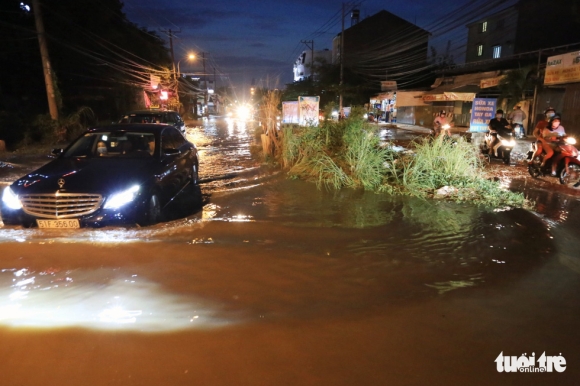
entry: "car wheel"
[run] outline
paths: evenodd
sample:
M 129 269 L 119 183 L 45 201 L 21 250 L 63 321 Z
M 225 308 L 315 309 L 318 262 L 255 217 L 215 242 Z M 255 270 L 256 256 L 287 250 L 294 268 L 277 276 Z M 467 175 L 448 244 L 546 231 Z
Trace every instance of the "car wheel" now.
M 570 170 L 566 174 L 566 168 L 563 168 L 561 172 L 559 177 L 560 183 L 567 186 L 571 188 L 577 188 L 580 184 L 580 167 L 577 165 L 569 165 L 568 169 Z
M 160 221 L 161 213 L 161 207 L 159 199 L 156 193 L 152 193 L 147 202 L 146 207 L 146 212 L 141 223 L 144 225 L 151 225 L 155 224 Z
M 199 182 L 199 176 L 198 165 L 197 163 L 193 165 L 192 170 L 191 180 L 193 185 L 197 185 Z

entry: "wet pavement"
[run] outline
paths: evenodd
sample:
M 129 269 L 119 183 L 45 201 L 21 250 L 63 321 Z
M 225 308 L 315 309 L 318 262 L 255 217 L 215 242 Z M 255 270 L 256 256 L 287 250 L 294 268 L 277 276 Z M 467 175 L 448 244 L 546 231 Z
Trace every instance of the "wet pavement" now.
M 578 332 L 580 285 L 580 206 L 576 192 L 551 190 L 549 181 L 529 183 L 514 172 L 524 166 L 512 165 L 504 181 L 537 202 L 536 211 L 503 208 L 487 209 L 466 204 L 430 201 L 351 190 L 333 191 L 317 190 L 313 184 L 287 179 L 283 172 L 263 164 L 251 155 L 255 136 L 250 126 L 218 119 L 189 127 L 188 136 L 200 149 L 202 182 L 197 196 L 202 204 L 179 201 L 168 221 L 154 226 L 65 231 L 0 227 L 0 349 L 2 384 L 11 385 L 193 385 L 420 385 L 454 384 L 575 385 L 580 377 L 580 338 Z M 563 373 L 498 373 L 495 360 L 502 351 L 505 356 L 562 356 L 568 365 Z M 14 172 L 3 173 L 0 177 L 9 182 Z

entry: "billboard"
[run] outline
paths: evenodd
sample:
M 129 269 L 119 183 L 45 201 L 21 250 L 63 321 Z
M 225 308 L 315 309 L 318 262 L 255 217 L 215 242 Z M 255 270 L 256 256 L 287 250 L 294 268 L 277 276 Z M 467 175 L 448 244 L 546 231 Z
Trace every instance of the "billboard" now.
M 318 126 L 319 120 L 319 96 L 300 96 L 298 100 L 299 110 L 299 124 L 302 126 Z
M 282 103 L 282 123 L 289 124 L 299 124 L 299 116 L 298 101 L 286 101 Z
M 475 98 L 473 101 L 470 125 L 470 132 L 484 132 L 488 131 L 488 127 L 489 121 L 495 117 L 495 115 L 497 104 L 497 98 Z
M 549 57 L 547 60 L 547 64 L 545 73 L 544 84 L 549 85 L 562 84 L 576 82 L 580 82 L 580 51 L 575 51 L 566 54 Z

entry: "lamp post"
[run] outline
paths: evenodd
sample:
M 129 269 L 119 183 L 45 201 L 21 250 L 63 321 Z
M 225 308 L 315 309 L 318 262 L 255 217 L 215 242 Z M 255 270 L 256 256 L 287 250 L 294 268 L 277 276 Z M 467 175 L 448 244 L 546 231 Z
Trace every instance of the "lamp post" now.
M 179 93 L 179 78 L 181 77 L 180 66 L 180 62 L 184 59 L 190 60 L 194 60 L 195 59 L 195 55 L 194 54 L 190 54 L 186 57 L 188 58 L 183 58 L 178 61 L 177 64 L 177 73 L 175 73 L 175 68 L 174 66 L 175 86 L 175 92 L 177 104 L 177 110 L 179 110 L 180 101 L 178 91 Z

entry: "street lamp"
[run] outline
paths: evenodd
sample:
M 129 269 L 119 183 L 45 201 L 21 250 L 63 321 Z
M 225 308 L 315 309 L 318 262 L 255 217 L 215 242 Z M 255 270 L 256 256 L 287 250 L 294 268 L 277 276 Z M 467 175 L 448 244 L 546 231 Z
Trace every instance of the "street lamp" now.
M 180 62 L 184 59 L 190 60 L 194 60 L 195 59 L 195 55 L 194 54 L 190 54 L 186 57 L 188 58 L 183 58 L 178 61 L 177 64 L 177 73 L 175 73 L 175 67 L 174 67 L 175 87 L 175 92 L 177 105 L 177 109 L 179 112 L 179 107 L 180 103 L 178 91 L 179 79 L 181 77 L 180 66 Z

